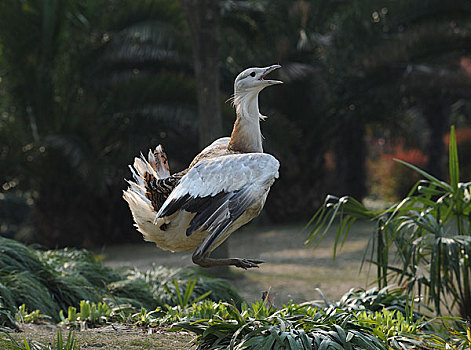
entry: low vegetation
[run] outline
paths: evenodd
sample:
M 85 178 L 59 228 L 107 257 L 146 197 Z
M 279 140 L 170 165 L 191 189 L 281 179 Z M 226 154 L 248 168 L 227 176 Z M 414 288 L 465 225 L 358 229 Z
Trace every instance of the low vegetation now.
M 370 290 L 352 290 L 337 302 L 310 302 L 299 304 L 291 303 L 278 308 L 271 303 L 270 298 L 247 305 L 243 302 L 239 308 L 232 302 L 216 302 L 206 299 L 191 303 L 160 307 L 150 311 L 144 308 L 139 311 L 129 305 L 113 307 L 105 303 L 98 304 L 82 301 L 78 309 L 69 306 L 67 317 L 62 316 L 61 325 L 74 329 L 83 329 L 108 324 L 122 324 L 132 327 L 150 329 L 165 326 L 168 330 L 178 331 L 184 329 L 197 335 L 191 343 L 198 349 L 359 349 L 385 350 L 393 349 L 468 349 L 471 344 L 470 331 L 465 322 L 458 319 L 432 319 L 416 312 L 412 307 L 413 303 L 396 289 L 386 288 L 379 291 L 374 288 Z M 7 333 L 0 334 L 0 344 L 6 349 L 20 350 L 33 349 L 62 349 L 66 350 L 79 349 L 80 345 L 74 337 L 74 333 L 69 331 L 66 339 L 62 335 L 62 330 L 58 329 L 54 347 L 24 338 L 22 342 L 17 340 Z M 21 305 L 17 313 L 21 316 L 21 322 L 37 322 L 41 319 L 39 311 L 30 313 Z M 177 286 L 182 294 L 180 301 L 189 300 L 192 293 L 191 285 L 184 290 Z
M 380 286 L 385 286 L 392 282 L 402 285 L 410 296 L 424 295 L 426 303 L 433 307 L 437 315 L 441 315 L 443 307 L 449 315 L 458 312 L 461 317 L 471 319 L 471 291 L 470 287 L 471 265 L 469 259 L 471 252 L 471 182 L 460 182 L 458 156 L 454 127 L 450 134 L 449 151 L 449 181 L 441 180 L 414 166 L 400 160 L 397 161 L 416 171 L 423 179 L 417 182 L 406 197 L 385 210 L 369 210 L 358 201 L 348 196 L 340 198 L 328 196 L 323 207 L 316 213 L 311 222 L 313 228 L 308 240 L 311 243 L 322 239 L 336 219 L 340 219 L 336 234 L 334 253 L 339 245 L 344 243 L 351 227 L 357 219 L 368 219 L 376 222 L 375 230 L 371 234 L 370 242 L 364 257 L 364 262 L 369 261 L 377 266 L 377 278 Z
M 469 322 L 469 290 L 470 214 L 470 183 L 460 183 L 456 144 L 453 129 L 450 135 L 450 182 L 441 181 L 421 170 L 405 163 L 425 178 L 417 183 L 406 198 L 387 210 L 371 211 L 350 197 L 328 199 L 312 221 L 314 228 L 310 240 L 321 239 L 339 217 L 334 253 L 345 239 L 353 222 L 360 218 L 376 220 L 377 225 L 370 242 L 371 254 L 365 253 L 364 259 L 377 265 L 379 288 L 351 290 L 336 302 L 328 301 L 321 292 L 322 300 L 297 304 L 292 302 L 277 308 L 269 295 L 249 305 L 224 281 L 210 277 L 195 269 L 172 269 L 159 267 L 143 272 L 133 269 L 114 270 L 103 265 L 98 257 L 87 251 L 70 249 L 47 251 L 36 250 L 9 239 L 0 238 L 0 325 L 4 332 L 0 334 L 1 348 L 16 350 L 79 349 L 80 343 L 71 331 L 64 337 L 61 329 L 81 330 L 117 324 L 132 328 L 149 330 L 165 328 L 169 331 L 188 331 L 196 335 L 192 342 L 196 349 L 271 349 L 356 350 L 423 349 L 463 350 L 471 348 L 471 330 Z M 51 322 L 60 326 L 52 346 L 23 337 L 20 341 L 7 332 L 22 324 Z M 462 318 L 441 316 L 442 305 L 451 313 L 455 304 Z M 387 286 L 391 278 L 401 287 Z
M 13 240 L 0 237 L 0 325 L 14 327 L 16 311 L 21 307 L 23 318 L 26 310 L 39 310 L 40 314 L 56 322 L 62 321 L 61 316 L 65 317 L 77 307 L 83 308 L 89 305 L 93 310 L 93 305 L 99 309 L 104 307 L 103 302 L 113 308 L 128 304 L 130 308 L 145 308 L 150 310 L 167 305 L 173 306 L 183 302 L 180 290 L 192 289 L 190 295 L 185 295 L 185 303 L 193 302 L 202 297 L 218 301 L 222 300 L 238 304 L 242 301 L 238 293 L 225 282 L 207 275 L 202 271 L 194 268 L 178 269 L 159 267 L 143 272 L 134 269 L 114 270 L 103 265 L 97 256 L 85 250 L 68 249 L 47 251 L 35 250 Z

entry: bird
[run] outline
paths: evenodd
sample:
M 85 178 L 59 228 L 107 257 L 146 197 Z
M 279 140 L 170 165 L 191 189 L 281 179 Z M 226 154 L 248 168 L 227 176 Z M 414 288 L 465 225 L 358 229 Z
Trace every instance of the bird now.
M 127 180 L 129 186 L 123 193 L 123 197 L 128 204 L 138 231 L 142 233 L 145 240 L 153 242 L 162 249 L 176 252 L 193 250 L 192 262 L 202 267 L 233 266 L 245 269 L 258 267 L 264 260 L 241 258 L 213 258 L 209 255 L 236 230 L 258 216 L 264 205 L 271 186 L 279 176 L 279 161 L 273 156 L 263 152 L 260 121 L 266 119 L 259 111 L 259 93 L 266 87 L 283 83 L 282 81 L 266 79 L 267 75 L 282 66 L 276 64 L 262 68 L 257 67 L 245 69 L 234 80 L 234 94 L 232 100 L 236 113 L 236 117 L 231 136 L 219 138 L 201 151 L 185 170 L 171 175 L 167 156 L 161 145 L 148 152 L 147 159 L 142 154 L 134 159 L 134 164 L 129 166 L 134 180 Z

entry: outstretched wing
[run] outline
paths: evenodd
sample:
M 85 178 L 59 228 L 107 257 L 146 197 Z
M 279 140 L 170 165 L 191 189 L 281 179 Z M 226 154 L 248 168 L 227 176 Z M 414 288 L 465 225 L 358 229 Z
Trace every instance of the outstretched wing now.
M 263 201 L 270 187 L 278 176 L 279 163 L 273 156 L 263 153 L 249 153 L 247 154 L 230 154 L 202 161 L 190 169 L 164 203 L 158 213 L 156 219 L 169 217 L 182 210 L 195 214 L 187 229 L 187 236 L 198 230 L 208 231 L 212 233 L 202 245 L 209 246 L 214 242 L 250 207 L 259 201 Z

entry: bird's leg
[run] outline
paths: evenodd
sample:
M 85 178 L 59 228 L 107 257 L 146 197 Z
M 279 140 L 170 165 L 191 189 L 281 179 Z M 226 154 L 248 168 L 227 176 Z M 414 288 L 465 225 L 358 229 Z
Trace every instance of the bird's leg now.
M 209 257 L 210 253 L 209 252 L 201 254 L 197 251 L 193 254 L 192 259 L 194 263 L 203 267 L 227 266 L 231 265 L 245 269 L 259 267 L 258 265 L 265 261 L 252 259 L 232 258 L 224 258 L 218 259 Z

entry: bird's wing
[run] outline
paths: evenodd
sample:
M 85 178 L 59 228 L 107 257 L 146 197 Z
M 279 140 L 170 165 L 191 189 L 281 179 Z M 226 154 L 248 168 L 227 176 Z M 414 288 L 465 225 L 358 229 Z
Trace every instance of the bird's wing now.
M 263 153 L 250 153 L 246 154 L 234 154 L 217 157 L 199 162 L 184 176 L 162 206 L 157 215 L 156 219 L 168 217 L 177 212 L 183 210 L 196 214 L 191 221 L 186 233 L 188 237 L 192 232 L 201 229 L 211 232 L 210 236 L 205 240 L 204 245 L 210 245 L 214 242 L 252 205 L 262 198 L 266 194 L 278 175 L 279 162 L 273 156 Z

